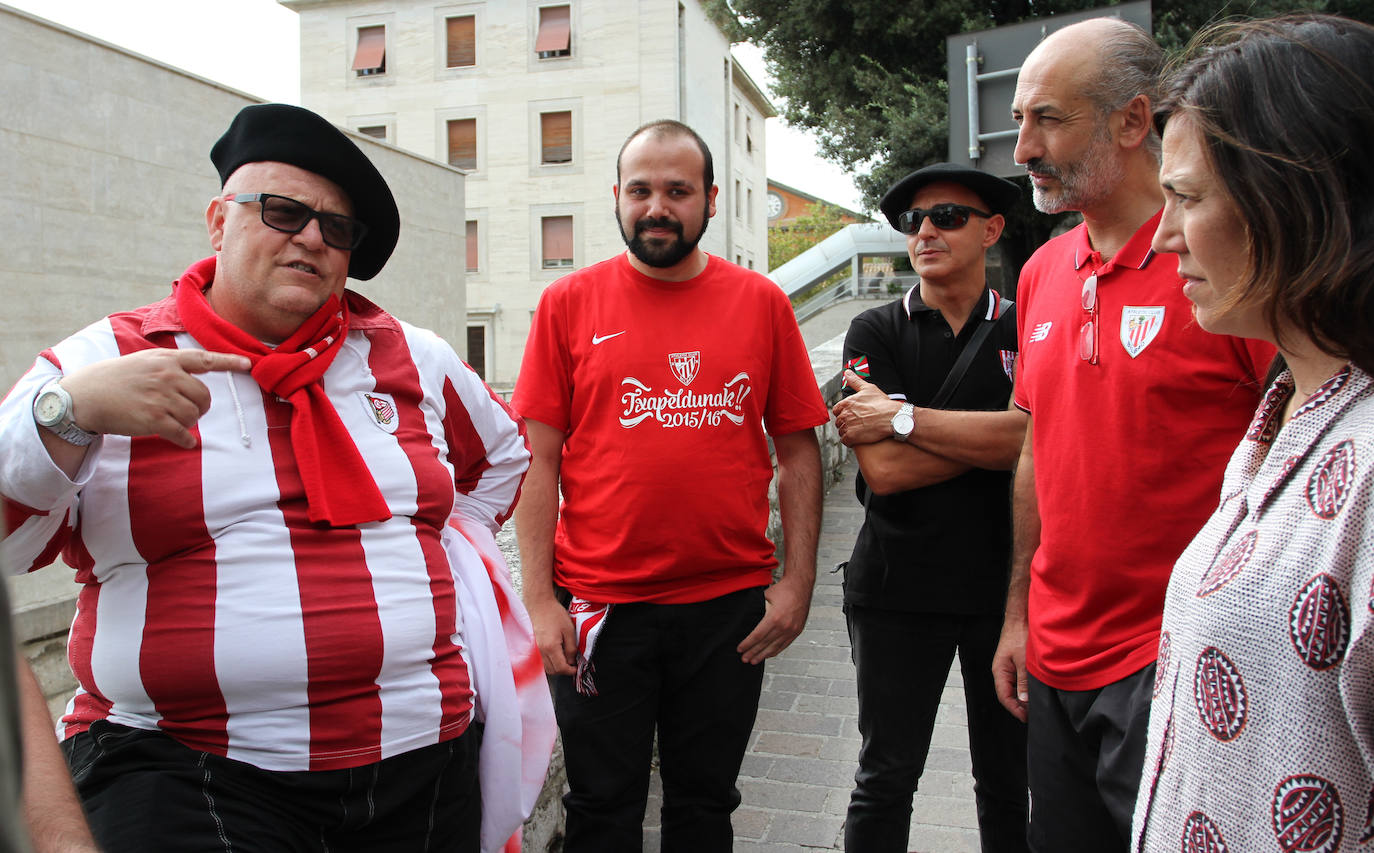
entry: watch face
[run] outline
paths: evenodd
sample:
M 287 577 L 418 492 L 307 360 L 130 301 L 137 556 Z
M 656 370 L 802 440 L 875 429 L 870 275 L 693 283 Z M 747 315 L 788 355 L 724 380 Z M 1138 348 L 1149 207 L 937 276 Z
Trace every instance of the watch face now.
M 914 426 L 914 420 L 911 415 L 903 414 L 899 414 L 893 417 L 892 424 L 895 433 L 903 435 L 909 435 Z
M 35 405 L 35 413 L 40 423 L 46 426 L 56 424 L 65 412 L 64 400 L 57 394 L 50 391 L 40 395 Z

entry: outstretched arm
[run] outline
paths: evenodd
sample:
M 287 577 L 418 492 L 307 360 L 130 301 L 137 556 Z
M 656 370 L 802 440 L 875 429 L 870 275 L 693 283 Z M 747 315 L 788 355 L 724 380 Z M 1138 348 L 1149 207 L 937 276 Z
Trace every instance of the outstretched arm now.
M 765 614 L 759 625 L 736 647 L 745 663 L 754 664 L 781 653 L 803 630 L 809 611 L 815 579 L 816 554 L 822 506 L 821 463 L 818 439 L 813 428 L 774 437 L 773 441 L 778 464 L 778 493 L 783 535 L 783 576 L 765 592 L 766 606 Z

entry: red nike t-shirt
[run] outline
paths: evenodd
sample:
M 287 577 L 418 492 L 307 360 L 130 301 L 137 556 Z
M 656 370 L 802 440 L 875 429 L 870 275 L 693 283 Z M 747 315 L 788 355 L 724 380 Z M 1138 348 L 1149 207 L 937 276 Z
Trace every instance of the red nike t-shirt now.
M 713 256 L 702 273 L 687 282 L 664 282 L 639 274 L 622 255 L 561 278 L 544 292 L 536 312 L 511 405 L 520 413 L 566 433 L 560 476 L 563 501 L 555 541 L 554 582 L 591 602 L 698 602 L 771 581 L 775 547 L 766 534 L 772 465 L 765 433 L 781 435 L 823 424 L 829 418 L 789 301 L 773 281 Z

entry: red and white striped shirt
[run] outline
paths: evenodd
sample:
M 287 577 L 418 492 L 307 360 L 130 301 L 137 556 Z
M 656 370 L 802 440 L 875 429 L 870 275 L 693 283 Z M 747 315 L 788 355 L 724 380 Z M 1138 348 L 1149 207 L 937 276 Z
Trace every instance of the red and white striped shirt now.
M 0 405 L 0 487 L 11 532 L 5 546 L 12 567 L 34 569 L 52 561 L 60 549 L 83 586 L 69 641 L 69 659 L 80 686 L 58 729 L 67 737 L 99 719 L 167 732 L 188 746 L 272 770 L 352 768 L 460 735 L 472 717 L 473 693 L 454 578 L 459 571 L 443 544 L 449 522 L 495 531 L 510 514 L 530 458 L 521 423 L 440 338 L 398 320 L 350 292 L 351 325 L 344 347 L 323 378 L 324 386 L 393 514 L 387 521 L 336 529 L 310 522 L 289 439 L 290 406 L 261 390 L 248 373 L 205 373 L 212 406 L 198 423 L 199 447 L 188 452 L 156 437 L 104 436 L 93 446 L 74 482 L 55 467 L 43 447 L 30 407 L 39 388 L 65 370 L 150 347 L 200 348 L 182 327 L 172 298 L 97 322 L 42 354 Z

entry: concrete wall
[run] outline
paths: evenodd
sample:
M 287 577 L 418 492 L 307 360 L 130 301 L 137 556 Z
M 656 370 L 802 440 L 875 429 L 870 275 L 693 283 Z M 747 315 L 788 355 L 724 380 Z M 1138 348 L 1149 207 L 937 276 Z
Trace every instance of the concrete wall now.
M 107 313 L 161 299 L 187 264 L 210 253 L 203 212 L 220 185 L 207 153 L 238 110 L 257 99 L 0 5 L 0 164 L 0 218 L 8 230 L 0 245 L 0 379 L 7 389 L 32 363 L 37 352 Z M 436 330 L 463 353 L 466 304 L 462 271 L 448 260 L 463 257 L 463 175 L 455 169 L 362 137 L 355 138 L 387 178 L 400 204 L 403 226 L 399 247 L 385 271 L 372 281 L 349 284 L 404 319 Z
M 763 206 L 763 111 L 767 104 L 742 74 L 731 73 L 728 43 L 693 0 L 597 0 L 571 0 L 571 56 L 540 59 L 534 53 L 540 8 L 557 0 L 451 0 L 279 0 L 300 14 L 302 102 L 342 126 L 385 126 L 389 143 L 446 162 L 448 120 L 475 119 L 478 162 L 468 177 L 465 218 L 477 222 L 479 265 L 468 273 L 468 324 L 482 328 L 486 341 L 486 379 L 499 390 L 513 388 L 534 308 L 543 289 L 569 269 L 543 269 L 539 225 L 541 217 L 571 215 L 574 222 L 574 269 L 621 253 L 624 247 L 613 217 L 614 162 L 624 138 L 641 123 L 660 118 L 682 118 L 701 132 L 716 156 L 721 209 L 701 245 L 708 251 L 732 260 L 752 258 L 761 270 L 767 258 Z M 736 163 L 750 172 L 758 220 L 749 227 L 733 221 L 730 110 L 735 101 L 754 111 L 755 156 Z M 539 162 L 539 113 L 566 110 L 572 112 L 573 160 L 565 165 Z M 445 18 L 460 15 L 475 16 L 476 65 L 459 68 L 445 67 Z M 358 76 L 351 67 L 359 27 L 380 25 L 386 28 L 387 54 L 385 73 Z

